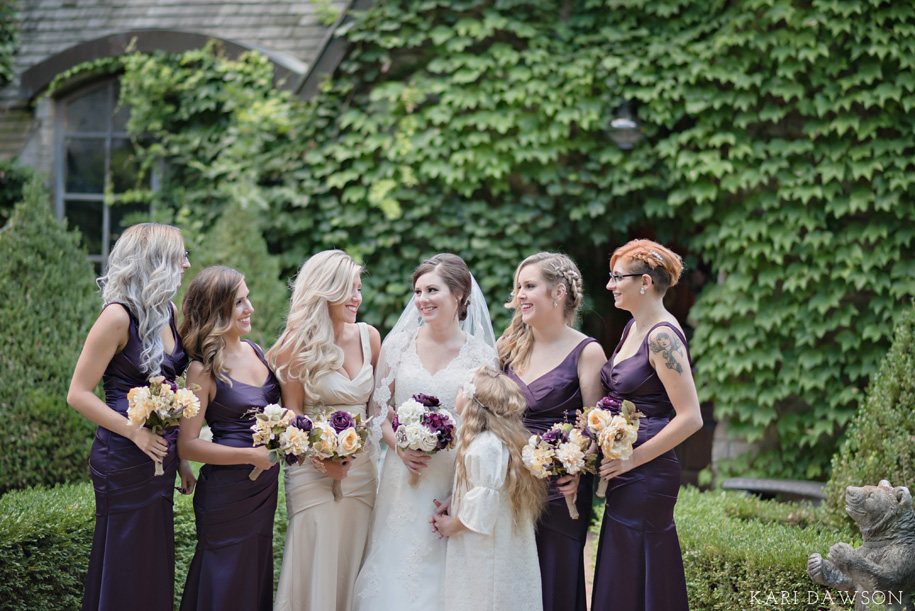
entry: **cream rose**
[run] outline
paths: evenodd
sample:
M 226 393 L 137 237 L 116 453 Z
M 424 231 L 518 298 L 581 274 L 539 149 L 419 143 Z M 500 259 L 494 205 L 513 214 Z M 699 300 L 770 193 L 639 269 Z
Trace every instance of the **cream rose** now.
M 595 408 L 588 412 L 587 423 L 590 430 L 595 433 L 598 434 L 606 428 L 610 423 L 612 419 L 612 414 L 608 411 L 603 409 Z
M 339 451 L 342 455 L 350 455 L 354 454 L 360 450 L 362 445 L 361 439 L 352 426 L 339 432 L 337 439 Z

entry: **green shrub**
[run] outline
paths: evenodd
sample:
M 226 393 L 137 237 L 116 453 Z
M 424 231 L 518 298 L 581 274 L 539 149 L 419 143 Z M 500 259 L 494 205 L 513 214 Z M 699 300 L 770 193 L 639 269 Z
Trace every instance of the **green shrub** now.
M 22 201 L 23 190 L 33 173 L 31 169 L 21 166 L 14 160 L 0 160 L 0 228 L 6 223 L 9 218 L 16 203 Z
M 3 611 L 22 610 L 63 611 L 80 608 L 94 531 L 94 492 L 89 483 L 56 486 L 52 488 L 36 487 L 25 490 L 8 492 L 0 498 L 0 606 Z M 188 568 L 196 547 L 196 533 L 192 497 L 176 494 L 174 506 L 176 553 L 175 582 L 175 609 L 179 606 Z M 277 582 L 283 554 L 287 521 L 284 495 L 281 476 L 278 509 L 274 526 L 274 588 Z
M 831 545 L 843 540 L 856 547 L 862 542 L 847 532 L 824 527 L 818 513 L 803 504 L 763 501 L 730 493 L 702 492 L 690 487 L 681 489 L 675 517 L 684 560 L 690 608 L 705 611 L 728 611 L 756 608 L 802 611 L 852 609 L 854 605 L 845 607 L 828 604 L 829 599 L 840 600 L 838 591 L 816 585 L 807 576 L 806 563 L 810 553 L 819 552 L 825 556 Z M 799 522 L 807 527 L 794 526 Z
M 88 475 L 87 461 L 95 427 L 65 403 L 70 378 L 84 339 L 98 311 L 93 269 L 80 245 L 78 232 L 70 231 L 52 216 L 46 192 L 36 176 L 25 189 L 25 201 L 16 206 L 12 217 L 0 233 L 0 325 L 4 338 L 0 346 L 0 472 L 0 491 L 36 484 L 51 484 L 73 480 L 86 480 Z
M 891 347 L 882 362 L 879 370 L 870 383 L 866 397 L 847 432 L 845 442 L 833 459 L 832 474 L 827 486 L 828 506 L 831 520 L 835 523 L 851 523 L 845 512 L 845 490 L 847 486 L 877 485 L 881 479 L 887 479 L 894 486 L 904 485 L 912 488 L 915 483 L 915 361 L 915 308 L 910 307 L 899 317 Z
M 245 279 L 255 311 L 252 317 L 252 332 L 247 336 L 266 350 L 270 348 L 282 329 L 290 295 L 285 283 L 280 279 L 281 269 L 279 258 L 269 253 L 262 233 L 255 203 L 246 205 L 236 200 L 229 205 L 210 230 L 203 234 L 193 225 L 184 231 L 187 245 L 191 252 L 192 267 L 186 274 L 176 300 L 179 305 L 189 284 L 203 268 L 215 265 L 224 265 L 236 269 L 245 275 Z

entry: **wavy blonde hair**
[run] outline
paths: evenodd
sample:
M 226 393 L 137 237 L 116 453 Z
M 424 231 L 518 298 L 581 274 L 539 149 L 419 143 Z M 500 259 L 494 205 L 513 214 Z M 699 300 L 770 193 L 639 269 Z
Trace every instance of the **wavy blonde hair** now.
M 574 325 L 583 296 L 582 279 L 578 267 L 570 257 L 561 253 L 539 252 L 524 259 L 518 267 L 515 274 L 511 300 L 505 304 L 506 308 L 514 310 L 511 322 L 499 341 L 499 357 L 503 368 L 510 365 L 518 375 L 526 368 L 528 360 L 533 349 L 533 334 L 531 328 L 522 321 L 522 315 L 517 296 L 520 272 L 528 265 L 538 265 L 542 276 L 550 292 L 562 283 L 566 288 L 566 294 L 561 299 L 565 323 L 570 326 Z
M 244 280 L 244 275 L 234 269 L 222 266 L 216 266 L 203 269 L 191 283 L 182 301 L 183 320 L 179 333 L 185 350 L 192 359 L 200 359 L 209 374 L 231 386 L 232 382 L 224 367 L 225 356 L 224 351 L 226 345 L 224 335 L 233 325 L 236 296 Z
M 124 304 L 138 321 L 138 333 L 142 346 L 139 368 L 146 374 L 152 376 L 159 374 L 164 354 L 164 348 L 160 333 L 169 323 L 173 314 L 171 299 L 175 296 L 180 285 L 186 252 L 181 231 L 176 227 L 155 223 L 143 223 L 129 227 L 116 242 L 109 256 L 106 274 L 97 280 L 105 304 L 116 302 Z
M 615 250 L 610 260 L 611 269 L 619 259 L 625 261 L 631 273 L 647 274 L 652 278 L 655 289 L 663 296 L 669 288 L 675 286 L 678 282 L 684 266 L 680 256 L 657 242 L 645 239 L 636 239 L 629 242 Z
M 295 281 L 285 328 L 275 344 L 267 353 L 267 359 L 281 382 L 291 379 L 299 380 L 304 386 L 306 404 L 313 404 L 317 398 L 312 389 L 316 379 L 343 366 L 344 351 L 335 344 L 334 330 L 328 306 L 343 303 L 352 292 L 354 283 L 364 269 L 342 250 L 327 250 L 312 256 L 302 266 Z M 288 360 L 280 364 L 276 363 L 279 355 L 288 355 Z
M 511 502 L 511 512 L 515 528 L 527 521 L 536 521 L 542 512 L 546 499 L 546 480 L 537 479 L 524 465 L 521 456 L 530 434 L 522 422 L 522 416 L 527 406 L 526 400 L 517 385 L 503 373 L 488 366 L 482 366 L 474 373 L 473 382 L 475 389 L 472 399 L 465 398 L 455 463 L 456 467 L 455 491 L 465 491 L 469 488 L 465 462 L 466 453 L 473 440 L 484 431 L 492 431 L 510 453 L 504 487 L 504 494 Z

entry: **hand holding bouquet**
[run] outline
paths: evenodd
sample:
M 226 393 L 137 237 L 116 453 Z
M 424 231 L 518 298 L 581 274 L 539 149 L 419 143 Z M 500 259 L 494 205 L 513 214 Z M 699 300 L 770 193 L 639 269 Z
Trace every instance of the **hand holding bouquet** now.
M 448 412 L 440 409 L 441 403 L 436 397 L 423 394 L 418 394 L 404 402 L 396 409 L 392 426 L 394 430 L 396 446 L 401 450 L 414 450 L 424 452 L 430 456 L 440 451 L 453 448 L 455 444 L 455 422 Z M 408 476 L 411 487 L 417 485 L 420 475 L 411 471 Z
M 297 416 L 290 410 L 275 404 L 268 404 L 262 410 L 255 413 L 256 422 L 251 426 L 253 433 L 253 445 L 258 446 L 265 446 L 268 450 L 268 455 L 271 462 L 278 462 L 280 457 L 284 457 L 288 465 L 297 462 L 300 456 L 304 456 L 310 450 L 310 434 L 313 428 L 312 420 L 304 416 Z M 255 480 L 263 470 L 255 467 L 249 475 L 250 480 Z
M 360 415 L 353 415 L 344 410 L 330 412 L 324 412 L 314 417 L 310 438 L 311 449 L 309 453 L 317 469 L 324 471 L 321 461 L 329 459 L 337 462 L 350 458 L 363 451 L 369 434 L 368 421 L 363 423 Z M 342 497 L 342 492 L 339 479 L 333 479 L 333 493 L 336 500 Z
M 160 375 L 151 377 L 148 386 L 133 387 L 128 393 L 128 405 L 127 416 L 130 423 L 136 426 L 147 426 L 155 435 L 160 435 L 167 429 L 178 425 L 179 417 L 192 418 L 199 412 L 200 406 L 199 400 L 193 392 L 201 387 L 194 385 L 187 387 L 183 375 L 172 382 Z M 155 461 L 155 475 L 159 476 L 165 474 L 161 461 Z
M 522 459 L 525 465 L 536 477 L 543 479 L 552 475 L 561 476 L 592 472 L 596 461 L 596 454 L 586 452 L 592 442 L 585 434 L 570 423 L 555 423 L 552 428 L 541 435 L 532 435 L 522 451 Z M 571 494 L 565 496 L 570 515 L 573 519 L 578 519 L 579 515 Z
M 608 458 L 626 460 L 631 456 L 636 439 L 642 413 L 638 412 L 634 404 L 627 400 L 619 401 L 610 397 L 603 397 L 596 406 L 585 410 L 579 418 L 579 427 L 586 431 L 589 436 L 597 442 L 603 455 Z M 596 494 L 601 498 L 605 497 L 608 481 L 601 478 Z

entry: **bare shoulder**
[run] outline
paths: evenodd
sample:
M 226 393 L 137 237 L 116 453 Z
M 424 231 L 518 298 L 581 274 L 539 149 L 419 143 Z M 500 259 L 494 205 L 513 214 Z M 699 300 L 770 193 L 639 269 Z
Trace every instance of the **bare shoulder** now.
M 599 361 L 601 366 L 608 360 L 602 346 L 598 341 L 597 341 L 587 343 L 582 351 L 581 358 L 582 361 L 591 362 Z

